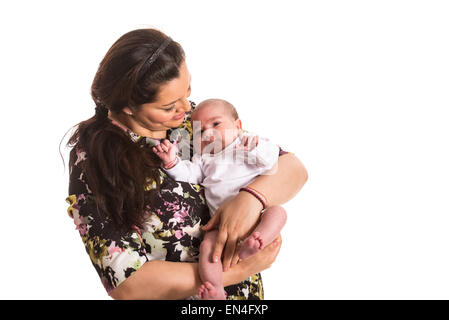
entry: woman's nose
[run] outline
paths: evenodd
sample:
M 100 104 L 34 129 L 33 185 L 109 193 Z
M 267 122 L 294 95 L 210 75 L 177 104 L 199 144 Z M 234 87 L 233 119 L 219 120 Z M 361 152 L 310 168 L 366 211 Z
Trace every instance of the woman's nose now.
M 191 109 L 191 105 L 189 101 L 187 99 L 183 99 L 182 102 L 179 107 L 177 111 L 184 112 L 189 112 Z

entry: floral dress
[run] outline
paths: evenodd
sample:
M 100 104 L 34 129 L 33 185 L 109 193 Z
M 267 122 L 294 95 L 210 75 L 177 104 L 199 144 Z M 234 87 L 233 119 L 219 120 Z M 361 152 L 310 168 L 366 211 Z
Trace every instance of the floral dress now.
M 176 262 L 198 262 L 200 244 L 204 234 L 201 227 L 207 223 L 210 218 L 204 195 L 204 189 L 199 185 L 173 180 L 160 169 L 160 190 L 154 202 L 150 217 L 141 229 L 136 227 L 125 234 L 116 230 L 110 220 L 98 211 L 95 201 L 95 197 L 90 190 L 81 166 L 87 157 L 86 153 L 75 146 L 71 153 L 75 161 L 70 171 L 69 194 L 66 200 L 69 204 L 68 213 L 73 220 L 88 254 L 108 294 L 142 266 L 145 262 L 153 260 L 162 260 Z M 229 300 L 254 300 L 263 299 L 263 287 L 260 274 L 255 274 L 239 284 L 230 286 L 225 288 Z M 183 124 L 178 128 L 168 131 L 166 136 L 172 140 L 177 140 L 181 151 L 183 141 L 187 143 L 191 142 L 192 130 L 189 111 Z M 144 148 L 151 148 L 159 142 L 153 139 L 142 137 L 128 131 L 130 138 Z M 153 185 L 149 184 L 146 189 L 151 189 Z M 195 296 L 185 298 L 194 299 L 199 298 Z M 192 102 L 192 111 L 195 106 Z

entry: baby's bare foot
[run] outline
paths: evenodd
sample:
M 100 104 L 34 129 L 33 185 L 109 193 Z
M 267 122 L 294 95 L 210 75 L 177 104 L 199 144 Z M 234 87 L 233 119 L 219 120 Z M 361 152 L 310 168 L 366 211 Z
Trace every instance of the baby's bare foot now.
M 206 300 L 225 300 L 226 298 L 225 292 L 222 288 L 220 289 L 215 288 L 210 282 L 207 281 L 201 285 L 199 289 L 198 295 L 201 299 Z
M 247 258 L 256 253 L 263 248 L 263 240 L 261 236 L 260 232 L 255 232 L 245 240 L 239 252 L 239 258 L 243 260 Z

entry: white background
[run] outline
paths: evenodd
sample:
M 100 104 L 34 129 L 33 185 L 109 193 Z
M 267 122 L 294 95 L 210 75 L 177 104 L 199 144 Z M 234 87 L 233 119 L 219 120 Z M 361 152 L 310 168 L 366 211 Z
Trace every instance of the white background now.
M 449 211 L 449 125 L 449 6 L 447 1 L 109 1 L 4 1 L 0 3 L 1 155 L 0 299 L 108 299 L 71 220 L 66 213 L 68 174 L 59 155 L 59 141 L 71 126 L 93 115 L 94 106 L 89 91 L 97 66 L 112 43 L 125 32 L 142 27 L 157 27 L 183 45 L 192 77 L 192 99 L 197 102 L 210 97 L 226 98 L 237 107 L 245 128 L 270 138 L 298 156 L 308 169 L 309 181 L 295 199 L 286 204 L 289 220 L 283 232 L 283 246 L 277 261 L 263 276 L 267 299 L 449 299 L 448 217 Z

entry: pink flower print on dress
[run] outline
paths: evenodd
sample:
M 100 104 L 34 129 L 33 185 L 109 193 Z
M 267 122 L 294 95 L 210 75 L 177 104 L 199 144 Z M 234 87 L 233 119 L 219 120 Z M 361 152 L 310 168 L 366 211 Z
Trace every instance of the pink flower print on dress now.
M 176 230 L 175 233 L 175 237 L 178 239 L 182 238 L 184 236 L 184 232 L 181 230 Z
M 175 203 L 167 202 L 169 201 L 164 201 L 164 206 L 165 206 L 167 211 L 175 212 L 180 210 L 180 207 L 179 202 L 177 199 Z
M 188 216 L 188 212 L 183 207 L 182 209 L 176 212 L 173 216 L 179 223 L 184 223 L 185 217 Z
M 117 252 L 120 253 L 120 252 L 124 252 L 124 249 L 121 248 L 117 246 L 116 245 L 115 241 L 112 241 L 111 245 L 108 248 L 108 252 L 110 256 L 111 259 L 113 255 L 113 254 Z
M 77 148 L 76 151 L 77 159 L 74 165 L 76 166 L 80 162 L 85 160 L 86 158 L 86 153 L 85 151 L 81 151 L 81 150 Z
M 79 231 L 81 236 L 85 236 L 87 232 L 87 225 L 83 223 L 76 225 L 76 231 L 77 230 Z M 74 223 L 76 224 L 76 222 Z

